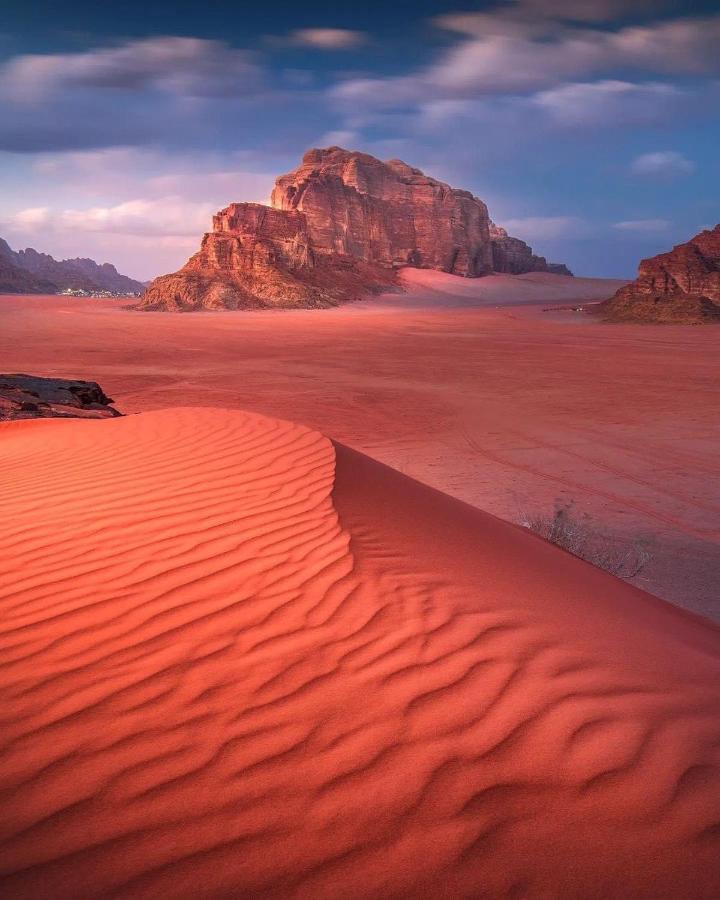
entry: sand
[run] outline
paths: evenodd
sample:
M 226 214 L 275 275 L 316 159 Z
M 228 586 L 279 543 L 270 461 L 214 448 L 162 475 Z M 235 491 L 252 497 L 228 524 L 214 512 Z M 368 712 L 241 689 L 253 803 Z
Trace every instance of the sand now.
M 393 898 L 398 897 L 717 897 L 720 884 L 720 629 L 588 566 L 526 532 L 418 483 L 305 427 L 231 410 L 175 409 L 101 421 L 49 420 L 0 423 L 0 675 L 2 711 L 0 866 L 3 894 L 12 898 L 193 897 Z
M 717 328 L 604 325 L 581 313 L 542 311 L 549 307 L 578 304 L 611 296 L 619 282 L 544 275 L 502 276 L 468 280 L 438 273 L 407 270 L 408 292 L 326 311 L 162 315 L 127 312 L 124 301 L 23 297 L 0 297 L 0 370 L 97 380 L 123 411 L 137 412 L 182 405 L 234 407 L 301 422 L 453 496 L 514 522 L 537 512 L 550 513 L 556 501 L 571 502 L 624 546 L 647 541 L 653 558 L 634 584 L 688 608 L 720 619 L 720 484 L 717 448 L 720 437 L 716 387 L 720 373 Z

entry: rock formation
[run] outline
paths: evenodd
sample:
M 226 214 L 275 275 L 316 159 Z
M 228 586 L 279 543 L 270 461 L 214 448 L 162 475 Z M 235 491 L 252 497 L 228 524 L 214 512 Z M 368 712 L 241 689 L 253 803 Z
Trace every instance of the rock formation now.
M 309 235 L 314 245 L 332 253 L 344 254 L 388 267 L 409 266 L 436 269 L 463 276 L 476 276 L 492 271 L 492 256 L 489 240 L 489 219 L 486 205 L 466 191 L 454 189 L 397 159 L 384 163 L 370 155 L 334 148 L 309 150 L 296 170 L 277 179 L 270 201 L 276 209 L 301 211 L 307 218 Z
M 544 257 L 533 254 L 531 247 L 521 239 L 509 236 L 505 229 L 490 221 L 490 236 L 492 244 L 493 268 L 495 272 L 514 274 L 522 274 L 530 272 L 547 272 L 560 275 L 572 276 L 572 273 L 565 264 L 548 263 Z
M 21 375 L 0 375 L 0 420 L 59 417 L 96 418 L 107 418 L 121 416 L 119 412 L 110 405 L 113 401 L 105 395 L 99 385 L 95 382 L 38 377 L 19 374 Z
M 143 292 L 144 288 L 142 283 L 121 274 L 109 263 L 99 264 L 91 259 L 83 258 L 60 260 L 31 248 L 14 252 L 4 240 L 0 239 L 0 292 L 13 293 L 54 293 L 67 289 L 87 291 L 105 291 L 130 294 Z M 11 275 L 9 267 L 18 271 Z
M 347 255 L 324 252 L 310 241 L 307 216 L 299 212 L 279 210 L 256 203 L 235 203 L 213 216 L 213 232 L 204 235 L 200 251 L 194 255 L 180 272 L 156 279 L 144 295 L 141 306 L 146 309 L 241 309 L 271 307 L 295 307 L 318 308 L 338 305 L 342 300 L 358 298 L 369 292 L 391 288 L 393 281 L 393 272 Z
M 599 310 L 608 320 L 621 321 L 684 323 L 696 323 L 720 319 L 720 224 L 711 229 L 701 232 L 686 243 L 677 245 L 671 251 L 641 261 L 637 280 L 620 289 L 612 298 L 600 305 Z
M 548 271 L 547 263 L 519 240 L 512 263 L 495 252 L 487 206 L 469 192 L 452 188 L 397 159 L 384 162 L 366 154 L 333 148 L 309 150 L 298 169 L 277 179 L 269 207 L 253 203 L 233 203 L 214 217 L 213 231 L 204 236 L 200 250 L 179 272 L 156 279 L 147 290 L 140 305 L 145 309 L 174 309 L 330 306 L 393 286 L 397 269 L 404 266 L 435 269 L 472 278 L 495 271 Z

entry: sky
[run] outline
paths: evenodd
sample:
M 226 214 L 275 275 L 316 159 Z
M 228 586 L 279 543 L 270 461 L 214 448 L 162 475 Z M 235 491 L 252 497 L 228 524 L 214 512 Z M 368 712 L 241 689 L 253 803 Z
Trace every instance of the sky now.
M 494 220 L 553 261 L 565 262 L 578 274 L 633 278 L 640 258 L 666 250 L 720 220 L 720 2 L 661 0 L 504 0 L 500 2 L 440 2 L 436 0 L 261 2 L 133 0 L 117 3 L 2 0 L 0 23 L 0 234 L 16 249 L 31 246 L 59 257 L 89 256 L 143 280 L 177 269 L 196 249 L 216 210 L 238 200 L 267 202 L 275 176 L 293 169 L 309 147 L 338 145 L 387 159 L 397 157 L 486 201 Z

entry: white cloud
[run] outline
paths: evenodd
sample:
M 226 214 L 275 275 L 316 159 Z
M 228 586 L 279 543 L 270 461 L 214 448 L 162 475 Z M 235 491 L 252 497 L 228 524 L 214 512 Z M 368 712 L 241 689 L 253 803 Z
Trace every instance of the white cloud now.
M 324 50 L 342 50 L 351 49 L 366 43 L 367 35 L 361 31 L 337 28 L 318 28 L 300 29 L 293 31 L 290 36 L 290 42 L 297 45 L 312 47 Z
M 653 234 L 666 231 L 669 227 L 669 222 L 664 219 L 643 219 L 641 220 L 631 220 L 618 222 L 613 225 L 615 229 L 625 232 L 632 232 L 644 234 Z
M 561 124 L 570 125 L 580 125 L 613 123 L 620 124 L 635 122 L 645 123 L 655 121 L 664 116 L 669 104 L 683 97 L 684 93 L 673 85 L 655 82 L 635 83 L 618 80 L 605 80 L 597 82 L 565 84 L 537 93 L 531 101 Z
M 98 48 L 76 53 L 52 54 L 29 54 L 11 58 L 0 70 L 1 93 L 7 98 L 19 101 L 37 100 L 70 87 L 104 90 L 143 91 L 153 89 L 188 97 L 243 95 L 257 91 L 262 81 L 261 71 L 246 51 L 236 49 L 223 42 L 193 38 L 164 36 L 133 41 L 114 47 Z
M 639 155 L 631 164 L 631 171 L 637 175 L 664 177 L 691 174 L 695 169 L 695 164 L 679 152 L 673 151 L 657 151 Z
M 83 231 L 99 231 L 119 234 L 176 236 L 197 236 L 211 228 L 211 217 L 215 210 L 206 203 L 193 203 L 176 196 L 155 199 L 136 199 L 108 207 L 98 206 L 85 209 L 66 209 L 58 215 L 58 224 L 62 227 Z
M 79 209 L 69 209 L 51 210 L 47 207 L 22 209 L 8 216 L 3 224 L 11 230 L 28 234 L 44 234 L 51 230 L 70 230 L 74 232 L 98 232 L 131 235 L 160 235 L 170 237 L 198 237 L 211 227 L 211 218 L 216 209 L 207 203 L 190 202 L 176 195 L 155 199 L 134 199 L 111 206 L 96 206 Z
M 20 210 L 11 217 L 10 223 L 19 231 L 23 231 L 34 232 L 45 227 L 49 221 L 51 216 L 49 208 L 45 207 L 33 207 Z

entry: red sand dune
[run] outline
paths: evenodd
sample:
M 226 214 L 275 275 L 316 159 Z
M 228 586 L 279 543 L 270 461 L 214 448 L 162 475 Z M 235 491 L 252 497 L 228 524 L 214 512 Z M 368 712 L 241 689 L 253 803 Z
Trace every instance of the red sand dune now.
M 518 529 L 424 486 L 300 426 L 235 411 L 177 409 L 100 422 L 45 420 L 0 424 L 2 775 L 0 866 L 4 896 L 15 898 L 168 897 L 579 897 L 715 898 L 720 887 L 720 631 L 710 623 L 640 592 Z

